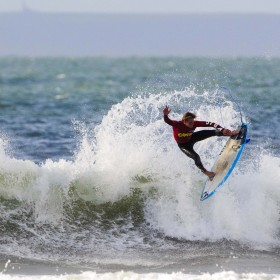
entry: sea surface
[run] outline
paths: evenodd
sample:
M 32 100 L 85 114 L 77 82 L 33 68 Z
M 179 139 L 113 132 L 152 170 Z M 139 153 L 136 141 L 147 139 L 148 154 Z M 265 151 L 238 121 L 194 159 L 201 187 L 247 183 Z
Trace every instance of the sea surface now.
M 191 58 L 176 57 L 154 58 L 150 57 L 108 58 L 103 57 L 73 58 L 43 58 L 7 57 L 0 60 L 0 279 L 234 279 L 280 279 L 280 74 L 280 59 L 267 57 L 259 58 Z M 241 121 L 249 123 L 249 135 L 251 139 L 231 177 L 215 195 L 202 203 L 199 198 L 206 178 L 179 149 L 173 139 L 171 127 L 162 120 L 162 109 L 167 104 L 171 107 L 171 119 L 180 119 L 184 112 L 191 111 L 197 114 L 199 120 L 209 120 L 231 129 L 237 128 Z M 227 138 L 214 137 L 196 144 L 195 148 L 206 167 L 210 169 Z

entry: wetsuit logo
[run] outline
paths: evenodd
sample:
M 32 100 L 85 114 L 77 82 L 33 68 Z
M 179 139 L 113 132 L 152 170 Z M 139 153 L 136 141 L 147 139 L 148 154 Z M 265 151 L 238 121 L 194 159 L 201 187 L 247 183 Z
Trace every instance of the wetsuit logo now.
M 188 137 L 192 135 L 192 133 L 178 133 L 178 137 Z
M 212 127 L 216 128 L 219 126 L 215 123 L 211 122 L 206 122 L 206 125 L 212 126 Z

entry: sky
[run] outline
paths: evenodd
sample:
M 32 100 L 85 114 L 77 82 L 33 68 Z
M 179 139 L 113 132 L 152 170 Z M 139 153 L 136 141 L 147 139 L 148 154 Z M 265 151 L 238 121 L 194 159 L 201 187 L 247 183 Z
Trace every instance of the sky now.
M 259 56 L 280 57 L 280 0 L 118 0 L 0 0 L 0 56 L 77 56 L 158 56 Z
M 166 14 L 171 13 L 263 13 L 280 14 L 280 0 L 0 0 L 0 12 L 4 12 L 21 11 L 24 6 L 29 9 L 42 12 L 71 13 L 75 12 L 80 13 L 162 13 Z

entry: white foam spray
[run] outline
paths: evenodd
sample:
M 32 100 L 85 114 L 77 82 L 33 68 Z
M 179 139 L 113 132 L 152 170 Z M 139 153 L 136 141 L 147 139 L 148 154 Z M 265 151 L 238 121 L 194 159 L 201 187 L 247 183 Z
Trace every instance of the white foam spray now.
M 162 116 L 162 109 L 167 104 L 172 108 L 171 119 L 180 119 L 184 111 L 192 111 L 197 114 L 199 120 L 207 120 L 220 123 L 222 113 L 224 126 L 233 129 L 239 124 L 239 114 L 232 102 L 224 100 L 223 105 L 217 110 L 215 98 L 220 98 L 208 92 L 198 93 L 193 89 L 186 89 L 185 91 L 144 95 L 127 98 L 112 107 L 92 134 L 85 125 L 77 123 L 82 135 L 80 146 L 76 152 L 74 161 L 59 160 L 55 162 L 50 159 L 39 166 L 30 161 L 18 160 L 10 157 L 1 151 L 1 168 L 2 179 L 0 189 L 1 196 L 11 199 L 13 198 L 33 204 L 38 222 L 48 222 L 59 223 L 63 214 L 63 203 L 67 198 L 69 189 L 74 185 L 79 196 L 94 203 L 114 202 L 131 193 L 132 188 L 140 188 L 144 192 L 152 188 L 157 191 L 145 202 L 145 218 L 152 228 L 159 230 L 168 236 L 193 240 L 217 240 L 225 238 L 262 246 L 279 246 L 279 203 L 280 199 L 279 178 L 280 159 L 260 149 L 256 153 L 253 145 L 247 147 L 241 161 L 227 182 L 214 197 L 204 202 L 199 201 L 200 194 L 205 178 L 194 165 L 191 159 L 182 154 L 173 139 L 171 127 L 164 123 Z M 197 144 L 195 148 L 200 155 L 205 166 L 210 168 L 226 140 L 222 137 L 209 139 Z M 139 178 L 146 178 L 142 182 Z

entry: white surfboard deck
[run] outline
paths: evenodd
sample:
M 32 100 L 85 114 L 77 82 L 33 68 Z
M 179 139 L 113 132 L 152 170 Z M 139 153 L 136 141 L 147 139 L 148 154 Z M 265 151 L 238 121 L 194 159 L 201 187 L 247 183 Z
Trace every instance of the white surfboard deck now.
M 218 188 L 222 186 L 229 176 L 236 165 L 239 159 L 244 147 L 246 143 L 247 129 L 247 124 L 243 123 L 239 126 L 240 133 L 236 136 L 231 136 L 226 143 L 220 154 L 217 159 L 211 171 L 215 172 L 215 176 L 211 182 L 208 178 L 205 184 L 202 192 L 200 200 L 202 201 L 212 196 L 216 192 Z

